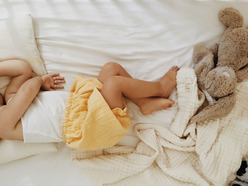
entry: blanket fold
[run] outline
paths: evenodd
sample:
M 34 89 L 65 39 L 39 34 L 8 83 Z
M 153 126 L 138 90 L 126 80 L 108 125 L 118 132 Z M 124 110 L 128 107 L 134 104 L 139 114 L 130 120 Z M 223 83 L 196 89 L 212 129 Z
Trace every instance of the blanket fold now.
M 73 162 L 77 165 L 80 166 L 96 185 L 171 185 L 199 185 L 204 186 L 213 185 L 220 186 L 229 184 L 235 178 L 235 174 L 239 167 L 243 156 L 248 153 L 248 80 L 238 84 L 235 92 L 237 99 L 233 109 L 230 114 L 223 118 L 199 123 L 191 123 L 189 122 L 194 113 L 205 99 L 202 93 L 198 90 L 196 82 L 196 77 L 193 69 L 189 68 L 178 71 L 177 81 L 178 101 L 179 109 L 175 119 L 171 125 L 170 129 L 160 126 L 152 124 L 138 124 L 133 128 L 140 141 L 136 148 L 117 146 L 99 151 L 87 152 L 72 151 Z

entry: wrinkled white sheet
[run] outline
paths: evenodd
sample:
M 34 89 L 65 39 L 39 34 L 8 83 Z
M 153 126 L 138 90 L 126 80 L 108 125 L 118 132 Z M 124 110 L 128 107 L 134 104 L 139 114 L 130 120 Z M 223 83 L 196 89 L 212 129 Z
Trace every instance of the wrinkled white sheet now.
M 102 67 L 106 62 L 115 61 L 121 64 L 135 78 L 152 81 L 157 80 L 172 66 L 186 67 L 191 65 L 191 61 L 193 48 L 196 43 L 203 42 L 207 45 L 211 45 L 217 41 L 224 28 L 219 22 L 217 16 L 220 9 L 229 6 L 238 8 L 245 17 L 245 23 L 248 24 L 248 18 L 246 14 L 248 4 L 244 2 L 213 1 L 175 0 L 153 1 L 111 0 L 101 1 L 79 0 L 10 0 L 8 1 L 0 1 L 0 20 L 30 13 L 33 18 L 36 37 L 41 56 L 45 63 L 48 72 L 59 72 L 67 79 L 66 90 L 70 89 L 74 77 L 80 74 L 86 77 L 96 77 Z M 65 186 L 78 184 L 83 185 L 91 185 L 90 181 L 85 177 L 81 171 L 70 162 L 69 149 L 61 144 L 58 152 L 39 155 L 0 166 L 0 185 L 47 185 L 56 185 Z M 130 113 L 133 118 L 133 124 L 140 123 L 153 123 L 168 127 L 175 116 L 177 105 L 170 111 L 161 111 L 145 117 L 140 114 L 136 106 L 129 102 Z M 131 132 L 121 144 L 135 145 L 136 139 Z M 176 90 L 172 95 L 175 100 L 176 96 Z

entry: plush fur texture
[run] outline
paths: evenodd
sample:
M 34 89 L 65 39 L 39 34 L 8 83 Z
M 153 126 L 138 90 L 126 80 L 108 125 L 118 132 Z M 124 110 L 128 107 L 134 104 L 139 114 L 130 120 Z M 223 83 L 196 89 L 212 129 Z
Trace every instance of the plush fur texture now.
M 235 99 L 234 91 L 237 83 L 248 77 L 248 29 L 243 26 L 243 18 L 239 11 L 233 8 L 227 8 L 219 12 L 219 19 L 227 28 L 216 45 L 211 48 L 207 48 L 202 44 L 195 45 L 193 56 L 194 69 L 197 76 L 198 85 L 201 90 L 211 96 L 214 101 L 206 103 L 204 105 L 191 120 L 191 122 L 197 122 L 209 120 L 226 116 L 232 109 L 234 105 Z

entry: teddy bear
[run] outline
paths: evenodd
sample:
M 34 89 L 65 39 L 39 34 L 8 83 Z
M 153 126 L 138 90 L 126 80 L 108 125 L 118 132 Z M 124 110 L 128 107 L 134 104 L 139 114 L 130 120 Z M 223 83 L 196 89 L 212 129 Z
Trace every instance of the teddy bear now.
M 226 29 L 220 38 L 219 42 L 209 49 L 201 43 L 196 45 L 193 52 L 193 62 L 195 71 L 197 78 L 197 83 L 199 88 L 204 94 L 207 100 L 198 110 L 195 115 L 191 118 L 191 122 L 198 122 L 205 121 L 226 116 L 232 109 L 235 103 L 235 95 L 234 93 L 237 83 L 248 77 L 248 29 L 243 26 L 243 18 L 239 11 L 231 7 L 223 9 L 219 13 L 219 21 L 226 26 Z

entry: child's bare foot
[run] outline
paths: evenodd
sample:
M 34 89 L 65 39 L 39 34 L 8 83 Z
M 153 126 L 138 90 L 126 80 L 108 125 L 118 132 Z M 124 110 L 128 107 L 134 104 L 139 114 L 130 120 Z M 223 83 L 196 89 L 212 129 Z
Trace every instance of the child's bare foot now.
M 142 113 L 145 115 L 151 114 L 152 112 L 160 110 L 165 109 L 174 105 L 175 102 L 172 100 L 164 98 L 145 98 L 141 100 L 140 100 L 138 105 Z
M 176 66 L 173 66 L 160 80 L 160 82 L 162 86 L 163 92 L 161 97 L 163 97 L 168 98 L 170 95 L 172 91 L 175 87 L 177 83 L 176 80 L 177 73 L 180 68 Z

